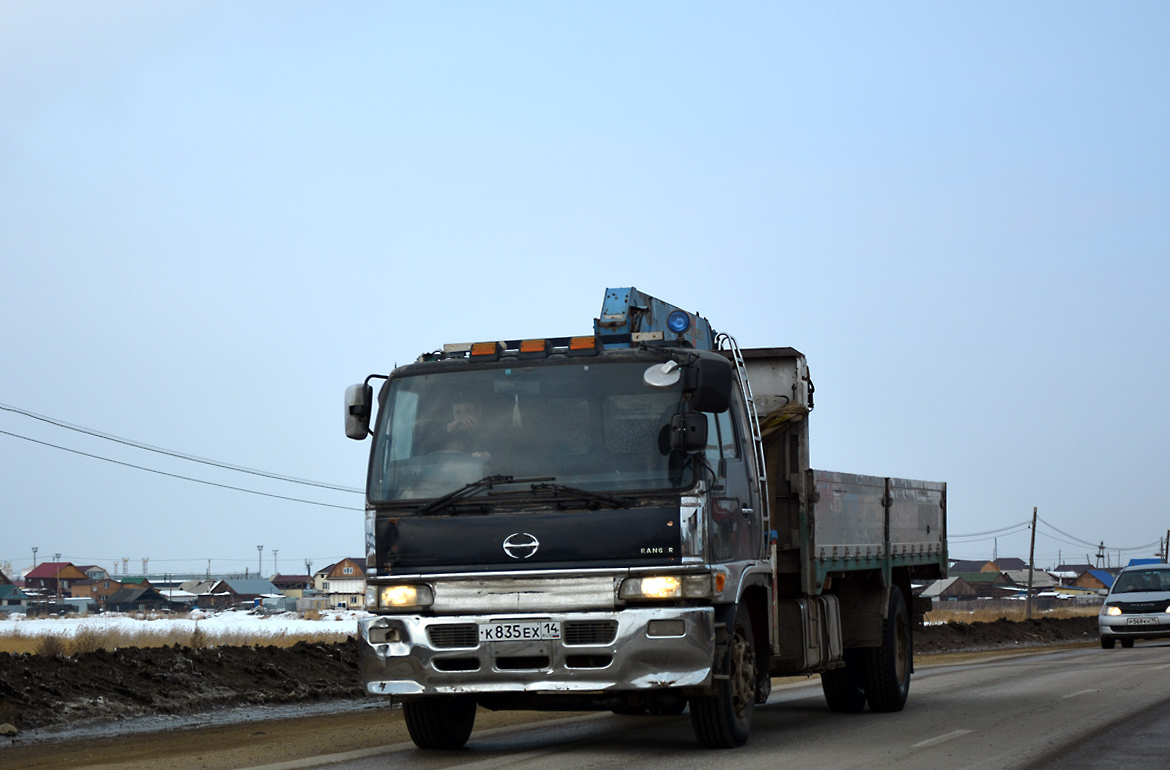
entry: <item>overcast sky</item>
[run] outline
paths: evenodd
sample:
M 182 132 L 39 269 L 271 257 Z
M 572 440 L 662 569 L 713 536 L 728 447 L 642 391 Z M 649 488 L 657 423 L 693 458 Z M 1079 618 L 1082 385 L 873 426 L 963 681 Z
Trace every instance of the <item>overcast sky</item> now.
M 1112 560 L 1152 555 L 1170 526 L 1165 486 L 1170 412 L 1170 45 L 1170 8 L 1160 3 L 470 3 L 372 4 L 0 1 L 0 405 L 0 446 L 0 560 L 19 570 L 52 558 L 107 567 L 129 557 L 132 572 L 228 570 L 299 572 L 363 553 L 362 495 L 252 475 L 137 448 L 26 415 L 219 463 L 352 489 L 363 486 L 368 445 L 343 436 L 343 388 L 449 342 L 589 333 L 607 286 L 632 286 L 703 315 L 746 347 L 792 345 L 807 355 L 817 392 L 810 430 L 815 468 L 948 482 L 952 541 L 953 557 L 1027 556 L 1029 532 L 1018 527 L 1039 507 L 1037 563 L 1083 561 L 1104 540 Z

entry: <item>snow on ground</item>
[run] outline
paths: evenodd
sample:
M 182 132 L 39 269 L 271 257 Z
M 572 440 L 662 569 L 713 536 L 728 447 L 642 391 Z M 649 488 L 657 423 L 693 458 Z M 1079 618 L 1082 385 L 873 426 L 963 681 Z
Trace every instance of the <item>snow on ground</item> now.
M 355 610 L 339 610 L 321 611 L 319 620 L 306 619 L 294 613 L 284 613 L 273 615 L 253 614 L 247 611 L 226 611 L 216 612 L 196 610 L 186 614 L 143 616 L 139 613 L 131 614 L 111 613 L 30 619 L 16 613 L 0 621 L 0 635 L 18 635 L 26 637 L 57 636 L 72 638 L 82 630 L 103 634 L 110 632 L 132 635 L 189 636 L 197 627 L 213 641 L 220 637 L 270 637 L 327 634 L 356 634 L 357 619 L 368 616 L 367 612 Z

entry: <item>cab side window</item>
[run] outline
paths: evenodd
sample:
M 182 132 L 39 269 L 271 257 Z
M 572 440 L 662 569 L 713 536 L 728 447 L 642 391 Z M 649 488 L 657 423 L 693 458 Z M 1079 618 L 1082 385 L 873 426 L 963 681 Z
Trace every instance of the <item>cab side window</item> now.
M 720 460 L 738 459 L 739 451 L 730 410 L 717 414 L 707 414 L 708 428 L 708 442 L 704 451 L 707 461 L 712 469 L 718 472 L 720 468 Z

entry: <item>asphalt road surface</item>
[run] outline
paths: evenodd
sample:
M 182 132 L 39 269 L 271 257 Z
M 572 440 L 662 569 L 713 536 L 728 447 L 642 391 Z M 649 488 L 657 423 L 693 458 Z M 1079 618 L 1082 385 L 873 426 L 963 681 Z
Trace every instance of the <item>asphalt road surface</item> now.
M 757 708 L 751 741 L 735 751 L 704 751 L 695 744 L 688 717 L 636 717 L 596 714 L 529 725 L 476 731 L 462 752 L 422 752 L 407 743 L 266 766 L 265 770 L 329 767 L 357 770 L 392 767 L 396 770 L 491 770 L 495 768 L 551 768 L 709 770 L 713 763 L 734 761 L 736 770 L 814 767 L 818 770 L 894 768 L 901 770 L 1082 770 L 1088 768 L 1139 770 L 1170 768 L 1170 644 L 1145 643 L 1130 650 L 1082 649 L 922 668 L 915 675 L 906 709 L 899 714 L 833 714 L 826 709 L 817 679 L 776 689 L 767 705 Z

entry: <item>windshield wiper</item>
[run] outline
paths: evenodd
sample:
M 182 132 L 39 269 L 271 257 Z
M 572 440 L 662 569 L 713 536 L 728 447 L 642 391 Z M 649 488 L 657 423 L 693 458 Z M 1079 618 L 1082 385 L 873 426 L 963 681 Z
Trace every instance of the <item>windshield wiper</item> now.
M 558 493 L 588 501 L 596 506 L 598 504 L 605 504 L 615 508 L 628 508 L 633 504 L 633 500 L 629 498 L 562 484 L 550 483 L 535 483 L 531 485 L 532 492 L 549 492 Z
M 494 485 L 510 483 L 525 483 L 546 481 L 546 478 L 515 479 L 512 475 L 491 475 L 474 482 L 469 483 L 440 497 L 417 509 L 416 514 L 425 515 L 436 512 L 463 498 L 471 495 L 482 489 L 491 489 Z

